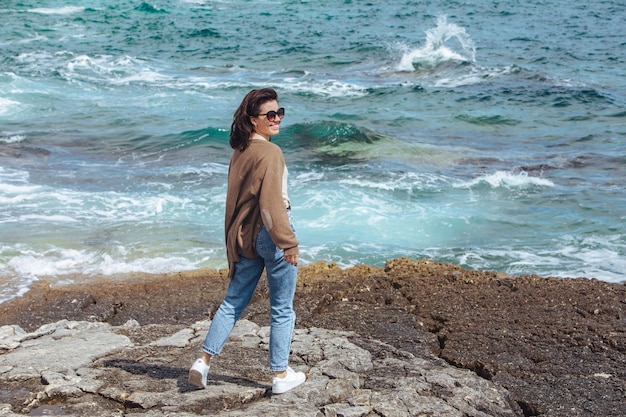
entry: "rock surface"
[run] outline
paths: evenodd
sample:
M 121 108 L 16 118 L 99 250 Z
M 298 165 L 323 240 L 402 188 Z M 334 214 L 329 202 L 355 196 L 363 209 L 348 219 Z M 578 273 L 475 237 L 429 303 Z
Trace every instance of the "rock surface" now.
M 375 340 L 365 339 L 354 333 L 313 328 L 296 330 L 293 343 L 293 366 L 310 374 L 305 384 L 283 395 L 272 396 L 266 369 L 269 330 L 244 319 L 238 323 L 230 339 L 226 354 L 213 361 L 208 388 L 202 390 L 189 386 L 186 380 L 187 370 L 205 336 L 208 322 L 198 322 L 189 327 L 170 325 L 159 327 L 141 326 L 134 320 L 116 328 L 104 323 L 63 321 L 43 326 L 31 334 L 16 326 L 6 326 L 0 329 L 5 345 L 10 344 L 12 348 L 0 356 L 0 379 L 4 389 L 12 389 L 14 393 L 7 404 L 0 405 L 0 412 L 7 416 L 23 414 L 91 416 L 106 416 L 143 413 L 152 416 L 214 414 L 226 416 L 267 416 L 278 415 L 319 417 L 342 416 L 401 416 L 430 415 L 456 417 L 467 416 L 518 416 L 522 414 L 505 390 L 467 370 L 458 369 L 433 356 L 418 357 Z
M 0 372 L 0 415 L 108 415 L 144 414 L 149 416 L 215 414 L 230 416 L 264 415 L 325 416 L 501 416 L 624 416 L 626 408 L 626 286 L 589 279 L 561 279 L 532 276 L 511 277 L 431 262 L 397 259 L 388 262 L 385 268 L 359 266 L 345 270 L 322 262 L 301 268 L 296 296 L 297 326 L 293 347 L 293 367 L 310 372 L 311 378 L 305 385 L 285 395 L 271 396 L 267 370 L 266 337 L 268 321 L 267 287 L 261 284 L 234 337 L 212 368 L 213 380 L 208 390 L 192 390 L 186 383 L 187 369 L 198 353 L 207 322 L 222 298 L 228 280 L 224 271 L 205 271 L 157 276 L 131 276 L 91 279 L 87 284 L 58 286 L 42 282 L 23 297 L 0 305 Z M 82 344 L 93 345 L 91 350 L 75 347 Z

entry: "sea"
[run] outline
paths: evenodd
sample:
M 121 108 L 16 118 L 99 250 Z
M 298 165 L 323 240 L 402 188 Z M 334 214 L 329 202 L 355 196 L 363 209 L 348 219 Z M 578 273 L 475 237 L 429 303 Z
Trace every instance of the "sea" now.
M 301 252 L 301 266 L 322 260 L 346 268 L 360 264 L 382 267 L 387 260 L 405 256 L 507 274 L 586 278 L 618 283 L 626 281 L 626 1 L 464 0 L 366 0 L 1 0 L 0 13 L 0 303 L 21 295 L 36 281 L 47 280 L 61 284 L 108 276 L 113 277 L 227 267 L 223 224 L 228 165 L 232 150 L 227 142 L 233 114 L 244 95 L 253 88 L 273 87 L 286 111 L 280 134 L 273 139 L 283 150 L 289 170 L 289 190 Z

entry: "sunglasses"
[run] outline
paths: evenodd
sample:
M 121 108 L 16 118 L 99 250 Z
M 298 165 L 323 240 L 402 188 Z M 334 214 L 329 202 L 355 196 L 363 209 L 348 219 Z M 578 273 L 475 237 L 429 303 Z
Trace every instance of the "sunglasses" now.
M 278 111 L 273 111 L 273 110 L 263 114 L 259 114 L 258 116 L 266 116 L 268 120 L 268 121 L 272 122 L 275 121 L 275 120 L 278 115 L 281 119 L 284 117 L 285 113 L 285 109 L 282 107 L 277 110 Z

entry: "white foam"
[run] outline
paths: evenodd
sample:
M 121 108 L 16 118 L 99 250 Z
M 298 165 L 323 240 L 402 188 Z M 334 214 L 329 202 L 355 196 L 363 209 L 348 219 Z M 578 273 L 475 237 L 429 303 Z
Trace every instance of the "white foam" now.
M 168 81 L 171 82 L 173 78 L 164 75 L 155 70 L 144 68 L 139 70 L 139 72 L 123 77 L 111 79 L 112 84 L 119 85 L 124 85 L 137 82 L 142 83 L 155 83 Z
M 35 193 L 41 190 L 41 187 L 36 185 L 19 185 L 4 183 L 0 183 L 0 195 L 12 195 L 20 197 L 23 197 L 24 195 L 31 194 Z
M 14 298 L 22 296 L 28 292 L 30 287 L 38 279 L 33 277 L 3 277 L 2 282 L 0 285 L 0 304 L 4 302 L 8 301 Z
M 584 237 L 582 240 L 571 237 L 562 239 L 563 243 L 563 248 L 559 251 L 562 255 L 580 261 L 575 263 L 581 265 L 585 265 L 577 276 L 593 277 L 607 281 L 618 282 L 623 282 L 626 278 L 626 258 L 620 255 L 626 252 L 626 244 L 624 244 L 622 235 L 609 235 L 601 236 L 594 235 Z
M 88 70 L 102 74 L 107 74 L 115 72 L 120 75 L 124 69 L 134 68 L 133 61 L 130 57 L 124 56 L 116 59 L 109 55 L 105 55 L 94 57 L 87 55 L 79 55 L 71 58 L 66 65 L 67 69 L 73 72 L 84 70 Z
M 193 270 L 199 268 L 198 264 L 187 258 L 182 256 L 161 256 L 139 259 L 128 262 L 121 262 L 107 255 L 103 255 L 103 259 L 101 263 L 93 265 L 85 271 L 89 273 L 108 275 L 133 273 L 137 272 L 152 273 L 165 273 L 175 271 Z
M 7 264 L 17 275 L 29 277 L 48 276 L 52 276 L 61 273 L 74 273 L 78 272 L 77 266 L 91 262 L 92 258 L 85 251 L 70 250 L 66 250 L 54 257 L 50 252 L 43 254 L 25 253 L 10 259 Z
M 488 270 L 492 268 L 495 259 L 499 265 L 507 265 L 505 272 L 514 275 L 536 274 L 540 276 L 550 276 L 560 278 L 596 278 L 604 281 L 617 283 L 625 281 L 626 259 L 619 254 L 624 252 L 625 246 L 621 241 L 621 236 L 598 237 L 594 236 L 586 238 L 581 242 L 577 237 L 565 235 L 553 242 L 547 242 L 544 247 L 505 247 L 501 248 L 485 247 L 468 250 L 457 256 L 448 254 L 448 261 L 465 267 Z M 433 250 L 428 256 L 443 259 L 443 250 Z
M 42 190 L 41 186 L 31 184 L 28 182 L 29 174 L 27 171 L 23 171 L 11 169 L 7 169 L 0 167 L 0 201 L 1 207 L 7 213 L 11 213 L 11 208 L 15 208 L 19 205 L 39 198 L 39 194 Z M 9 215 L 5 217 L 0 217 L 0 222 L 13 222 L 12 216 Z
M 439 78 L 436 79 L 433 84 L 436 87 L 440 87 L 451 88 L 480 83 L 486 80 L 500 77 L 501 76 L 508 75 L 515 71 L 515 66 L 508 66 L 500 68 L 490 68 L 475 66 L 469 68 L 469 73 L 459 73 L 458 71 L 448 76 L 445 73 L 439 74 Z
M 62 6 L 64 7 L 52 8 L 36 8 L 28 10 L 29 12 L 42 14 L 53 15 L 67 15 L 81 12 L 85 10 L 85 7 L 79 6 Z
M 16 42 L 19 44 L 26 44 L 36 42 L 44 42 L 48 40 L 49 39 L 45 36 L 40 34 L 32 34 L 28 36 L 30 37 L 25 37 Z
M 22 142 L 25 138 L 24 136 L 20 135 L 14 135 L 10 136 L 0 137 L 0 142 L 3 142 L 9 144 Z M 2 112 L 0 108 L 0 113 L 2 113 Z M 1 109 L 1 104 L 0 103 L 0 107 Z
M 390 173 L 384 177 L 373 177 L 347 176 L 339 180 L 339 183 L 347 185 L 351 187 L 369 188 L 384 191 L 403 191 L 409 193 L 418 190 L 430 190 L 439 188 L 444 184 L 448 182 L 446 178 L 429 173 L 405 172 L 407 173 Z
M 483 184 L 487 184 L 493 188 L 499 188 L 501 187 L 510 189 L 519 188 L 524 188 L 536 186 L 543 187 L 554 187 L 554 183 L 548 179 L 529 176 L 527 172 L 516 172 L 496 171 L 495 173 L 483 175 L 469 181 L 460 182 L 453 184 L 453 187 L 458 188 L 469 188 Z
M 280 87 L 283 89 L 301 94 L 304 93 L 308 93 L 324 97 L 362 97 L 367 95 L 367 88 L 363 86 L 353 83 L 344 82 L 332 79 L 325 79 L 321 80 L 313 79 L 307 80 L 288 78 L 282 81 L 285 83 Z
M 17 109 L 20 104 L 19 102 L 5 98 L 0 97 L 0 114 L 6 114 Z
M 27 222 L 31 221 L 47 223 L 72 223 L 80 221 L 74 217 L 63 215 L 58 214 L 54 215 L 43 215 L 31 214 L 29 215 L 24 215 L 19 217 L 20 221 Z
M 69 73 L 65 75 L 70 78 L 79 78 L 104 77 L 105 80 L 112 85 L 121 86 L 136 83 L 144 83 L 148 84 L 155 83 L 175 84 L 175 78 L 165 75 L 154 69 L 148 67 L 144 61 L 128 56 L 115 57 L 110 55 L 88 56 L 90 55 L 73 56 L 64 64 Z
M 201 168 L 193 167 L 186 167 L 182 168 L 181 173 L 184 175 L 192 174 L 196 175 L 200 174 L 204 176 L 205 178 L 209 177 L 218 176 L 222 177 L 228 174 L 228 166 L 224 164 L 216 163 L 204 163 Z
M 0 166 L 0 179 L 4 182 L 13 181 L 26 182 L 29 177 L 28 171 L 9 169 Z
M 0 302 L 5 301 L 22 293 L 35 281 L 42 277 L 57 277 L 71 274 L 92 275 L 107 275 L 137 273 L 163 273 L 209 267 L 217 268 L 226 267 L 225 256 L 222 248 L 217 249 L 208 247 L 195 247 L 176 253 L 170 253 L 151 256 L 146 253 L 141 257 L 142 250 L 134 247 L 115 246 L 104 252 L 90 248 L 82 249 L 75 249 L 63 248 L 49 245 L 45 248 L 36 249 L 23 244 L 12 247 L 4 246 L 0 249 L 0 276 L 4 284 L 0 289 Z

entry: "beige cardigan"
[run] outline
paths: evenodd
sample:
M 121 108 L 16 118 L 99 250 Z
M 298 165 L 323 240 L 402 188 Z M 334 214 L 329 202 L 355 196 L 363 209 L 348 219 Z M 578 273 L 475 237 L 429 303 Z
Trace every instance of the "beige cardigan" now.
M 244 151 L 234 150 L 229 167 L 225 217 L 225 232 L 227 255 L 230 270 L 228 275 L 232 277 L 234 270 L 234 263 L 240 260 L 240 255 L 250 258 L 259 257 L 254 248 L 256 237 L 264 224 L 273 242 L 288 255 L 299 254 L 297 238 L 291 228 L 284 202 L 282 188 L 285 163 L 282 151 L 277 145 L 265 140 L 251 140 L 249 145 Z

